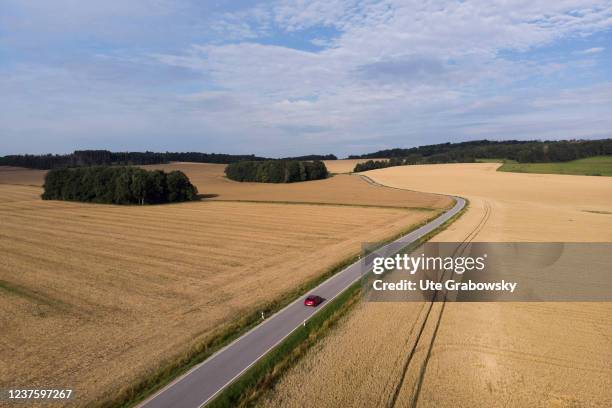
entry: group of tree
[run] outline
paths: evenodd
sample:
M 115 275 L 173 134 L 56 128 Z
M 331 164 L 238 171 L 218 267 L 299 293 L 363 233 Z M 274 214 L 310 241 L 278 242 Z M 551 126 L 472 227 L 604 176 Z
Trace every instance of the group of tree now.
M 329 154 L 325 155 L 308 155 L 292 157 L 288 157 L 280 159 L 281 160 L 293 160 L 304 161 L 325 160 L 338 160 L 337 156 L 333 154 Z
M 519 141 L 515 140 L 503 141 L 494 141 L 484 140 L 456 143 L 447 143 L 422 146 L 406 149 L 389 149 L 358 156 L 352 156 L 348 158 L 384 158 L 395 159 L 395 161 L 369 161 L 356 166 L 355 171 L 363 171 L 377 168 L 410 164 L 419 164 L 465 162 L 473 162 L 477 159 L 502 159 L 513 160 L 523 163 L 550 162 L 560 162 L 595 156 L 612 154 L 612 139 L 595 140 L 536 141 Z
M 266 161 L 243 161 L 229 164 L 225 169 L 225 173 L 228 178 L 236 181 L 245 182 L 288 183 L 306 181 L 326 178 L 328 174 L 327 168 L 323 162 L 318 160 L 310 161 L 284 160 L 268 160 Z
M 93 166 L 89 167 L 62 168 L 50 170 L 45 177 L 43 200 L 61 200 L 116 204 L 160 204 L 195 200 L 197 196 L 197 189 L 183 172 L 179 171 L 165 172 L 160 170 L 148 171 L 137 167 L 115 166 Z
M 402 165 L 408 163 L 405 163 L 404 159 L 397 157 L 393 157 L 388 160 L 368 160 L 368 161 L 356 164 L 355 169 L 354 167 L 354 172 L 359 172 L 377 169 L 396 166 Z
M 37 169 L 48 169 L 100 165 L 136 165 L 161 164 L 173 161 L 228 164 L 240 161 L 252 161 L 275 160 L 253 155 L 238 155 L 192 152 L 167 152 L 163 153 L 149 152 L 113 152 L 106 150 L 77 150 L 70 154 L 16 155 L 8 155 L 0 158 L 0 165 L 23 167 Z M 282 159 L 280 160 L 334 160 L 338 158 L 332 154 L 326 155 L 312 155 Z

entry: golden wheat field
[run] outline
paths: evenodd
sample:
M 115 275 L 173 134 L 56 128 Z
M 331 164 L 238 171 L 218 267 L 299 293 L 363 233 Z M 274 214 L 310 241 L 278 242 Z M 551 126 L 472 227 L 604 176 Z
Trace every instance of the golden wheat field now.
M 369 160 L 388 160 L 383 158 L 379 159 L 353 159 L 331 160 L 325 160 L 324 162 L 327 168 L 330 173 L 338 173 L 336 174 L 345 173 L 351 173 L 354 169 L 357 164 L 365 162 Z
M 44 178 L 47 172 L 46 170 L 37 170 L 18 167 L 6 166 L 0 166 L 0 184 L 30 185 L 33 186 L 42 186 L 44 182 Z
M 320 406 L 376 406 L 467 407 L 479 406 L 606 407 L 612 405 L 612 306 L 608 303 L 533 302 L 529 303 L 447 303 L 442 313 L 442 303 L 433 304 L 427 324 L 423 325 L 428 303 L 361 303 L 339 326 L 283 377 L 275 389 L 261 402 L 261 406 L 290 407 L 303 406 L 310 402 Z M 452 164 L 446 165 L 407 166 L 370 171 L 366 174 L 378 182 L 396 187 L 460 195 L 470 199 L 470 208 L 463 216 L 433 240 L 458 243 L 467 238 L 477 241 L 510 242 L 530 241 L 551 242 L 612 242 L 612 178 L 596 177 L 502 173 L 494 171 L 499 164 Z M 417 343 L 415 333 L 422 325 L 424 331 Z M 434 336 L 437 317 L 441 315 L 438 331 Z M 431 344 L 430 359 L 425 362 Z
M 0 328 L 0 388 L 22 384 L 74 388 L 77 405 L 92 406 L 114 396 L 123 388 L 199 343 L 235 320 L 328 270 L 341 260 L 359 253 L 361 242 L 388 238 L 435 215 L 437 211 L 350 206 L 204 201 L 158 206 L 117 206 L 40 200 L 41 187 L 15 184 L 32 182 L 41 173 L 10 169 L 0 179 L 12 184 L 0 184 Z M 371 186 L 355 176 L 350 177 L 373 192 L 384 192 L 384 188 Z M 440 198 L 425 194 L 419 208 Z M 415 192 L 406 197 L 415 201 Z
M 170 163 L 170 164 L 142 166 L 147 169 L 162 169 L 166 171 L 179 170 L 184 171 L 198 188 L 200 193 L 210 200 L 298 202 L 309 203 L 344 204 L 370 206 L 406 207 L 443 209 L 449 207 L 452 202 L 447 196 L 435 194 L 424 194 L 417 192 L 378 187 L 365 181 L 358 176 L 341 174 L 322 180 L 311 181 L 307 183 L 279 184 L 253 183 L 240 183 L 227 179 L 224 175 L 224 164 L 189 163 Z M 43 185 L 46 171 L 4 167 L 0 173 L 0 183 L 13 184 Z
M 430 194 L 387 188 L 380 188 L 365 181 L 358 176 L 354 175 L 339 174 L 328 179 L 311 181 L 307 183 L 275 184 L 263 183 L 238 183 L 225 178 L 223 171 L 226 165 L 218 164 L 184 163 L 173 163 L 164 165 L 144 166 L 146 168 L 157 168 L 169 171 L 177 169 L 185 172 L 202 193 L 213 196 L 212 200 L 240 200 L 318 203 L 364 205 L 400 207 L 431 208 L 445 208 L 451 205 L 452 200 L 443 195 Z

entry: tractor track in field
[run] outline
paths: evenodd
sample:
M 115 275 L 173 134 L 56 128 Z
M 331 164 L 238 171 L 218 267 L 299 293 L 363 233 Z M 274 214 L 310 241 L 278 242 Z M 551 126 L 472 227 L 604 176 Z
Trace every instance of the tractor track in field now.
M 421 319 L 422 310 L 416 318 L 415 323 L 421 320 L 419 327 L 417 336 L 411 347 L 403 366 L 400 381 L 398 381 L 395 389 L 387 406 L 392 407 L 396 407 L 398 403 L 398 397 L 406 379 L 407 374 L 412 367 L 418 367 L 418 375 L 415 383 L 412 387 L 413 391 L 410 398 L 409 407 L 416 407 L 420 393 L 421 388 L 426 372 L 427 367 L 436 338 L 445 307 L 446 303 L 446 293 L 435 291 L 432 300 L 428 302 L 425 312 L 425 317 Z M 477 225 L 469 232 L 453 253 L 453 256 L 461 255 L 484 227 L 489 219 L 491 214 L 492 208 L 491 204 L 485 200 L 484 203 L 484 213 Z M 427 348 L 427 352 L 424 358 L 417 358 L 416 350 L 422 345 Z M 426 327 L 431 324 L 434 325 L 433 331 L 430 337 L 425 335 Z M 432 313 L 435 303 L 441 303 L 438 313 Z M 443 281 L 446 274 L 446 270 L 439 280 Z M 440 300 L 435 300 L 440 296 L 444 297 Z

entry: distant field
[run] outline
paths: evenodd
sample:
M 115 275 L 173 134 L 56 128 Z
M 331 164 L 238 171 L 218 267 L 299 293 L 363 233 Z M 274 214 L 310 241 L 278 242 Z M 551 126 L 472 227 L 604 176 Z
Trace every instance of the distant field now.
M 188 175 L 192 183 L 196 185 L 200 193 L 204 194 L 207 200 L 223 200 L 262 201 L 335 204 L 413 208 L 428 208 L 441 209 L 449 207 L 452 202 L 447 196 L 377 187 L 354 175 L 340 174 L 327 179 L 299 183 L 279 184 L 237 182 L 227 179 L 224 175 L 225 164 L 184 163 L 169 163 L 171 164 L 141 166 L 146 169 L 181 170 Z M 46 171 L 0 166 L 0 184 L 20 184 L 42 186 Z
M 40 184 L 44 172 L 19 169 L 0 169 L 0 328 L 0 389 L 12 385 L 73 387 L 79 406 L 92 406 L 114 395 L 126 386 L 154 371 L 165 361 L 173 360 L 234 321 L 327 271 L 339 261 L 359 253 L 362 242 L 384 240 L 435 215 L 439 208 L 428 211 L 392 208 L 327 205 L 231 202 L 218 200 L 226 196 L 235 199 L 268 199 L 300 201 L 375 204 L 378 196 L 386 205 L 423 207 L 435 203 L 443 207 L 448 202 L 435 195 L 414 193 L 372 186 L 355 175 L 298 184 L 287 192 L 277 189 L 257 190 L 258 183 L 237 183 L 221 178 L 218 166 L 212 171 L 205 165 L 180 165 L 199 181 L 203 192 L 218 192 L 215 200 L 156 206 L 117 206 L 40 200 L 41 187 L 20 184 Z
M 179 169 L 185 172 L 201 193 L 213 195 L 212 200 L 241 200 L 312 203 L 341 204 L 414 208 L 445 208 L 451 205 L 451 200 L 446 196 L 379 187 L 366 182 L 357 175 L 339 174 L 328 179 L 285 184 L 251 183 L 241 183 L 230 180 L 225 177 L 223 172 L 225 165 L 215 164 L 185 163 L 173 163 L 165 165 L 142 166 L 146 168 L 158 168 L 168 171 Z
M 42 186 L 44 182 L 44 178 L 47 172 L 46 170 L 39 170 L 8 166 L 0 166 L 0 184 L 30 185 L 31 186 Z
M 519 163 L 511 161 L 504 161 L 503 165 L 497 170 L 500 171 L 526 173 L 555 174 L 581 175 L 596 176 L 612 176 L 612 156 L 599 156 L 566 162 L 544 163 Z
M 330 173 L 351 173 L 354 169 L 357 164 L 365 162 L 371 160 L 388 160 L 383 158 L 381 159 L 354 159 L 332 160 L 328 160 L 324 161 L 327 168 Z

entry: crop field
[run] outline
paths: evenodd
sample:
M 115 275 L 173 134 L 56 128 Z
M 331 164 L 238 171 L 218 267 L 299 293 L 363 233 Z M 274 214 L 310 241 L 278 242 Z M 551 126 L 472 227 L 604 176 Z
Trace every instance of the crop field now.
M 303 359 L 280 380 L 274 391 L 260 401 L 260 407 L 279 407 L 295 408 L 307 406 L 309 403 L 324 407 L 384 407 L 398 385 L 402 374 L 403 354 L 416 336 L 416 326 L 413 318 L 424 306 L 419 303 L 365 303 L 361 302 L 341 324 L 328 336 L 314 346 Z
M 451 205 L 451 200 L 447 197 L 442 195 L 424 194 L 417 192 L 377 187 L 367 182 L 355 175 L 339 174 L 328 179 L 311 181 L 306 183 L 273 184 L 265 183 L 238 183 L 225 178 L 223 171 L 225 165 L 215 164 L 185 163 L 172 163 L 164 165 L 144 166 L 146 168 L 158 168 L 167 171 L 178 169 L 185 172 L 201 193 L 212 196 L 211 200 L 239 200 L 339 204 L 419 208 L 445 208 Z
M 580 175 L 601 176 L 612 176 L 612 156 L 599 156 L 575 160 L 567 162 L 553 163 L 519 163 L 507 161 L 497 170 L 501 171 L 527 173 L 558 174 Z
M 278 184 L 238 182 L 227 179 L 223 172 L 226 165 L 220 164 L 186 163 L 173 163 L 169 164 L 141 166 L 146 169 L 183 170 L 198 188 L 199 192 L 208 200 L 279 202 L 353 205 L 425 209 L 445 209 L 453 203 L 447 196 L 377 187 L 363 180 L 359 176 L 340 174 L 330 178 L 302 183 Z M 0 183 L 43 186 L 45 171 L 5 167 L 0 167 Z
M 501 163 L 482 163 L 478 164 L 454 164 L 403 166 L 366 172 L 368 176 L 385 185 L 396 187 L 404 187 L 420 191 L 454 194 L 464 196 L 472 202 L 475 211 L 479 208 L 490 212 L 485 225 L 478 233 L 478 239 L 486 241 L 507 242 L 548 242 L 552 241 L 577 242 L 612 242 L 612 179 L 606 177 L 538 174 L 523 174 L 495 171 Z M 467 226 L 460 231 L 467 234 Z
M 354 169 L 357 164 L 365 162 L 369 160 L 387 160 L 382 158 L 380 159 L 353 159 L 331 160 L 325 160 L 324 162 L 327 168 L 330 173 L 338 173 L 336 174 L 345 173 L 351 173 Z
M 292 291 L 301 284 L 326 272 L 340 261 L 360 252 L 361 242 L 386 239 L 435 215 L 437 211 L 352 206 L 238 202 L 213 200 L 156 206 L 117 206 L 40 200 L 41 188 L 33 185 L 43 172 L 10 169 L 5 174 L 0 170 L 0 180 L 12 184 L 0 184 L 0 328 L 0 388 L 22 384 L 74 388 L 78 405 L 91 406 L 111 398 L 138 379 L 146 376 L 217 333 L 233 321 Z M 423 203 L 416 202 L 416 192 L 406 196 L 417 208 L 439 201 L 439 196 L 423 194 Z M 346 176 L 374 192 L 388 189 L 372 186 L 355 176 Z M 344 204 L 350 204 L 351 197 L 349 193 Z
M 37 170 L 18 167 L 0 166 L 0 184 L 30 185 L 33 186 L 42 186 L 44 182 L 44 178 L 47 171 L 45 170 Z
M 530 303 L 460 303 L 434 304 L 426 321 L 425 317 L 429 303 L 362 303 L 352 312 L 302 360 L 284 375 L 272 392 L 261 402 L 261 406 L 303 406 L 314 401 L 321 406 L 409 406 L 436 407 L 477 406 L 538 406 L 555 407 L 586 406 L 603 407 L 612 405 L 612 305 L 605 303 L 534 302 Z M 494 164 L 456 164 L 395 167 L 367 172 L 368 176 L 381 183 L 398 187 L 462 195 L 471 201 L 468 212 L 436 237 L 433 241 L 459 242 L 463 240 L 511 242 L 529 241 L 552 242 L 612 242 L 612 180 L 604 177 L 569 176 L 507 173 L 495 172 L 500 163 Z

